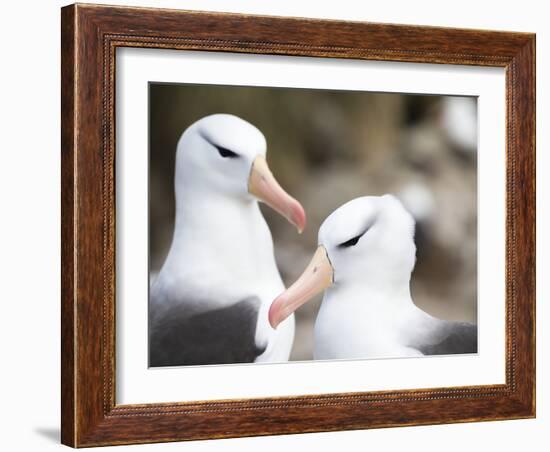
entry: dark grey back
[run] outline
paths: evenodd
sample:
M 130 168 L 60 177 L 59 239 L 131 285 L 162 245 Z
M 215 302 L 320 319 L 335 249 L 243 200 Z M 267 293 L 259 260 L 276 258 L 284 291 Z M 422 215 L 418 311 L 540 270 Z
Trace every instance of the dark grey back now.
M 255 335 L 260 305 L 260 300 L 256 297 L 252 297 L 223 308 L 189 315 L 184 309 L 178 309 L 174 308 L 166 313 L 150 330 L 149 345 L 149 363 L 150 367 L 242 363 L 249 363 L 254 362 L 255 358 L 264 352 L 267 344 L 263 344 L 259 346 L 255 343 Z
M 477 353 L 477 325 L 465 322 L 458 322 L 440 321 L 438 326 L 425 342 L 420 344 L 414 344 L 413 346 L 425 355 L 463 354 L 472 353 Z

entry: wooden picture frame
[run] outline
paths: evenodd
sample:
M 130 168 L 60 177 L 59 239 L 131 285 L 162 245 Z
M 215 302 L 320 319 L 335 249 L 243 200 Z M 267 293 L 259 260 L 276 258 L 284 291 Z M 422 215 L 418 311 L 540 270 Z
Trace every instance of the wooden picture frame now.
M 76 447 L 358 429 L 382 427 L 525 418 L 535 417 L 535 38 L 534 34 L 225 14 L 76 4 L 62 8 L 62 369 L 62 443 Z M 506 384 L 499 385 L 249 399 L 119 406 L 115 402 L 115 109 L 115 51 L 120 46 L 302 56 L 501 67 L 506 69 Z

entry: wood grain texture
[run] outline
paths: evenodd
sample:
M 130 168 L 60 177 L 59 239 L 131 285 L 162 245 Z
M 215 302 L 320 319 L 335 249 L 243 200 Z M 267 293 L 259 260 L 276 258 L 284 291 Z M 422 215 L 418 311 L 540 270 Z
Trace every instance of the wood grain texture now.
M 535 413 L 535 39 L 533 34 L 240 15 L 77 4 L 62 8 L 62 443 L 76 447 L 352 429 L 534 417 Z M 506 154 L 506 384 L 502 385 L 202 402 L 116 406 L 115 401 L 115 181 L 114 100 L 116 47 L 141 47 L 270 54 L 504 67 L 506 71 L 507 135 Z
M 64 444 L 75 444 L 75 432 L 74 428 L 76 388 L 74 384 L 75 369 L 74 354 L 75 325 L 74 318 L 76 310 L 73 304 L 76 299 L 74 295 L 74 252 L 75 248 L 74 231 L 75 218 L 74 213 L 74 198 L 75 118 L 75 94 L 74 90 L 75 78 L 75 67 L 74 51 L 75 47 L 74 12 L 73 8 L 62 9 L 62 26 L 61 35 L 62 47 L 61 54 L 62 94 L 61 103 L 62 119 L 61 142 L 61 222 L 62 232 L 61 248 L 62 265 L 61 300 L 62 304 L 61 335 L 61 388 L 62 392 L 61 409 L 63 416 L 61 439 Z

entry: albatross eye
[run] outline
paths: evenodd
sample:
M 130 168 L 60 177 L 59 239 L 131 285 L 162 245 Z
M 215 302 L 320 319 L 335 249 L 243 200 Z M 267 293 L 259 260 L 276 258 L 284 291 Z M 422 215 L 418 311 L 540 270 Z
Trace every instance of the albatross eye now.
M 358 235 L 338 245 L 339 248 L 346 248 L 350 247 L 355 246 L 363 235 L 367 232 L 370 227 L 365 230 L 365 231 Z
M 346 241 L 338 245 L 338 247 L 343 248 L 351 247 L 356 245 L 363 234 L 361 234 Z
M 236 158 L 240 156 L 236 153 L 226 148 L 216 145 L 215 145 L 220 155 L 225 158 Z

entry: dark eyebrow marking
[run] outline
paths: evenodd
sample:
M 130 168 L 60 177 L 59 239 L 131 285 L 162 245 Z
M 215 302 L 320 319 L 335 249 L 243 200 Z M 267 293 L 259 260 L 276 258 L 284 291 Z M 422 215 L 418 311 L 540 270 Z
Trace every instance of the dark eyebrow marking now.
M 210 139 L 200 130 L 198 132 L 201 137 L 207 142 L 218 150 L 218 152 L 222 157 L 227 158 L 235 158 L 240 157 L 238 156 L 240 155 L 235 152 L 224 147 L 220 146 L 216 144 Z
M 346 241 L 339 244 L 338 247 L 341 248 L 346 248 L 351 247 L 356 245 L 360 239 L 370 228 L 370 226 L 358 235 Z
M 214 145 L 217 149 L 220 155 L 225 158 L 235 158 L 239 157 L 239 155 L 233 151 L 230 150 L 226 148 L 216 145 Z

